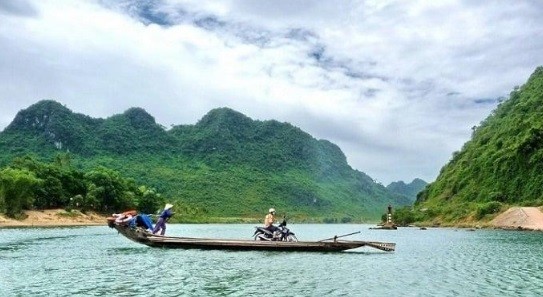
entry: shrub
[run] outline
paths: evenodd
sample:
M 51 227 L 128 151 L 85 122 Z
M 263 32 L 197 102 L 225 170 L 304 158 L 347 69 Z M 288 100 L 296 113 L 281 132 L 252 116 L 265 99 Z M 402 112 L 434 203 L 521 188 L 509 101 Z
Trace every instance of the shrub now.
M 348 223 L 352 222 L 352 218 L 350 217 L 344 217 L 341 219 L 341 223 Z
M 404 226 L 408 225 L 416 221 L 416 216 L 414 211 L 408 206 L 397 209 L 394 213 L 393 216 L 393 220 L 397 225 Z
M 493 214 L 499 212 L 503 205 L 503 204 L 497 201 L 493 201 L 478 205 L 476 212 L 476 218 L 479 220 L 486 216 L 486 215 Z

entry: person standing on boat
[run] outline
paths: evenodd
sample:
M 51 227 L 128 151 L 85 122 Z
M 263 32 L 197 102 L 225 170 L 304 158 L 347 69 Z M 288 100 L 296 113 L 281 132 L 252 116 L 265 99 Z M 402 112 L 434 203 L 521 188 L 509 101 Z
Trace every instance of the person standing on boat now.
M 160 215 L 158 220 L 152 233 L 155 234 L 160 230 L 161 231 L 160 235 L 164 235 L 166 230 L 166 223 L 173 214 L 174 213 L 170 210 L 173 206 L 174 205 L 167 203 L 169 204 L 166 204 L 164 209 Z
M 274 208 L 271 208 L 270 207 L 269 212 L 265 217 L 264 223 L 264 227 L 270 231 L 273 232 L 278 228 L 272 224 L 275 222 L 275 215 L 276 213 Z

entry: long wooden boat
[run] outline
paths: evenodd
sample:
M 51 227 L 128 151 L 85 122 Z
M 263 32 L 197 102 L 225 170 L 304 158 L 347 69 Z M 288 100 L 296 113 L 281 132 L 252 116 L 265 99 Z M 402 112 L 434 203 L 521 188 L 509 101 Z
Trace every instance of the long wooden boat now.
M 110 224 L 110 226 L 129 239 L 138 243 L 144 244 L 151 247 L 193 249 L 215 249 L 238 250 L 255 250 L 278 251 L 328 252 L 335 252 L 348 250 L 366 246 L 389 252 L 395 250 L 395 243 L 391 243 L 367 241 L 355 241 L 339 240 L 338 236 L 328 239 L 320 241 L 295 241 L 297 242 L 275 241 L 245 240 L 229 239 L 218 239 L 198 238 L 167 236 L 155 235 L 141 228 L 134 228 L 122 225 L 114 224 Z

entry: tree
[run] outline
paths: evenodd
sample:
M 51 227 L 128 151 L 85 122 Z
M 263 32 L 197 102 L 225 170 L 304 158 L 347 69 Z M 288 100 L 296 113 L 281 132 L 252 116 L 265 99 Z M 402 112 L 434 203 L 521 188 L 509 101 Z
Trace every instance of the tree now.
M 130 191 L 128 180 L 122 178 L 120 174 L 117 171 L 103 167 L 99 167 L 85 174 L 85 179 L 89 182 L 88 190 L 89 200 L 96 201 L 97 205 L 94 205 L 94 208 L 101 211 L 118 211 L 129 208 L 132 208 L 136 206 L 134 192 Z
M 164 202 L 160 194 L 156 192 L 155 188 L 146 188 L 145 186 L 141 186 L 137 189 L 139 190 L 138 209 L 140 212 L 147 213 L 154 213 L 161 208 Z
M 7 216 L 15 218 L 19 217 L 23 214 L 23 209 L 27 209 L 31 208 L 35 195 L 36 188 L 41 184 L 41 180 L 35 177 L 33 173 L 24 169 L 15 169 L 7 167 L 0 172 L 0 206 Z
M 12 166 L 17 169 L 25 169 L 33 172 L 35 176 L 43 181 L 42 185 L 37 189 L 34 206 L 41 209 L 46 208 L 56 208 L 65 207 L 69 202 L 69 198 L 78 195 L 83 195 L 87 192 L 82 173 L 70 168 L 68 163 L 69 158 L 68 154 L 56 156 L 54 162 L 50 164 L 42 163 L 31 157 L 24 157 L 15 159 Z

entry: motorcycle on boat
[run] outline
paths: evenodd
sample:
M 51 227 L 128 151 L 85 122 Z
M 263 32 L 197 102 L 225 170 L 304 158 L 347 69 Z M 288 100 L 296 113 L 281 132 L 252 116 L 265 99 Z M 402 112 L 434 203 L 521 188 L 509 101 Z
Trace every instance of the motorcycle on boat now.
M 275 231 L 271 231 L 264 227 L 255 227 L 256 229 L 253 235 L 254 240 L 277 241 L 287 241 L 289 242 L 298 241 L 294 233 L 290 231 L 287 227 L 287 222 L 285 217 L 283 220 L 277 227 Z

